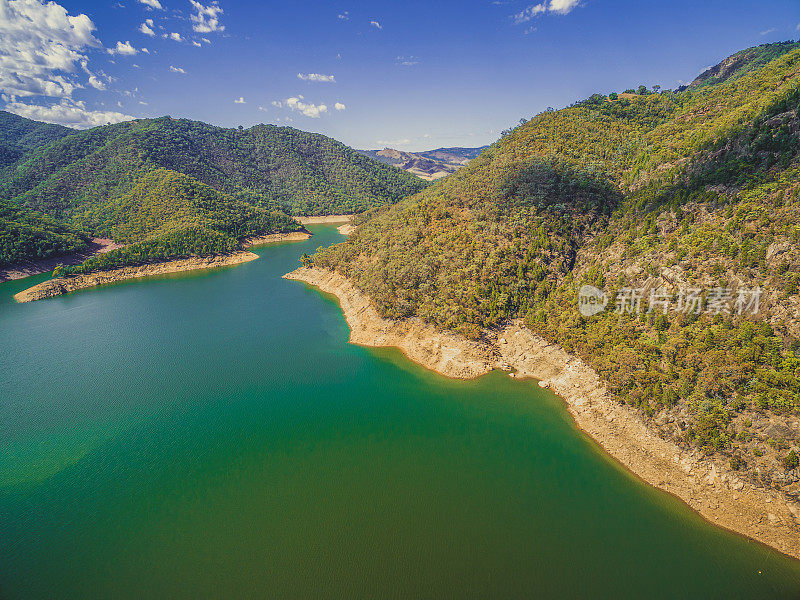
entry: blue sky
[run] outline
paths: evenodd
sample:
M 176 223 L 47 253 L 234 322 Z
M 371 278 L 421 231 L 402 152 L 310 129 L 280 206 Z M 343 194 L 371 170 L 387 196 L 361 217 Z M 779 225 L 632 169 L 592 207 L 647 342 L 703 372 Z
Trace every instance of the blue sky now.
M 501 130 L 550 106 L 561 107 L 598 91 L 609 92 L 643 84 L 676 87 L 733 52 L 759 43 L 800 38 L 800 4 L 797 0 L 721 1 L 543 0 L 536 2 L 510 0 L 349 2 L 345 1 L 251 2 L 240 0 L 159 0 L 81 1 L 0 0 L 0 105 L 28 117 L 82 127 L 133 117 L 173 116 L 197 119 L 224 126 L 272 123 L 323 133 L 358 148 L 395 147 L 412 151 L 443 146 L 478 146 L 495 141 Z

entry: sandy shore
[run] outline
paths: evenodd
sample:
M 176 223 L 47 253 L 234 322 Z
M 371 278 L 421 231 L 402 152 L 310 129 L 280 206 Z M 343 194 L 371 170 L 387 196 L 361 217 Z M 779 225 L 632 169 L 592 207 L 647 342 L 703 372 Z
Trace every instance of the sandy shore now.
M 337 226 L 337 231 L 341 234 L 347 236 L 349 236 L 356 228 L 355 226 L 348 223 L 345 224 L 338 227 Z
M 89 246 L 85 251 L 68 254 L 36 261 L 28 261 L 0 269 L 0 282 L 19 279 L 52 271 L 58 265 L 73 265 L 78 264 L 93 256 L 105 253 L 123 246 L 105 238 L 94 238 Z
M 253 237 L 245 239 L 242 243 L 243 248 L 248 248 L 265 245 L 273 243 L 299 241 L 303 241 L 308 239 L 312 236 L 308 231 L 297 231 L 296 232 L 282 233 L 276 233 Z
M 146 265 L 103 271 L 63 278 L 55 278 L 39 284 L 18 293 L 14 297 L 17 302 L 23 303 L 52 297 L 95 286 L 149 276 L 203 269 L 215 268 L 239 264 L 257 259 L 259 255 L 249 252 L 243 251 L 232 254 L 209 257 L 196 257 Z
M 353 215 L 329 215 L 325 216 L 295 216 L 293 217 L 303 225 L 316 224 L 348 223 L 353 217 Z
M 467 379 L 480 376 L 494 369 L 513 371 L 512 376 L 534 378 L 563 398 L 577 425 L 608 453 L 645 482 L 675 495 L 710 522 L 768 545 L 790 556 L 800 559 L 800 506 L 773 490 L 757 487 L 739 478 L 724 461 L 706 458 L 659 437 L 635 410 L 619 402 L 610 394 L 592 369 L 557 346 L 550 344 L 519 322 L 511 323 L 501 332 L 486 332 L 486 341 L 474 342 L 455 334 L 441 331 L 416 319 L 397 321 L 382 318 L 366 297 L 341 275 L 320 268 L 299 268 L 284 278 L 305 282 L 337 297 L 351 330 L 350 342 L 367 346 L 391 346 L 399 348 L 413 361 L 449 377 Z

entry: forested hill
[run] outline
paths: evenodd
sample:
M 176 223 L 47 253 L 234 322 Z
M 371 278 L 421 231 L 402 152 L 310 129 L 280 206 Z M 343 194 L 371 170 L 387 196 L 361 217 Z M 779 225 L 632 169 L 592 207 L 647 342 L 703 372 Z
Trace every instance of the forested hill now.
M 6 156 L 22 155 L 16 162 L 0 169 L 0 198 L 7 207 L 0 220 L 0 239 L 21 238 L 26 242 L 0 247 L 0 264 L 52 256 L 83 247 L 89 235 L 107 236 L 130 243 L 150 242 L 153 250 L 135 257 L 131 250 L 111 255 L 135 260 L 165 258 L 170 248 L 177 255 L 200 249 L 207 253 L 232 245 L 239 236 L 231 230 L 240 220 L 225 210 L 223 219 L 200 210 L 195 223 L 201 228 L 190 231 L 169 221 L 170 246 L 162 247 L 152 241 L 163 234 L 137 227 L 139 206 L 130 200 L 133 192 L 164 214 L 182 212 L 176 202 L 191 201 L 198 189 L 248 214 L 260 228 L 249 233 L 293 230 L 299 226 L 288 215 L 299 214 L 314 215 L 352 213 L 393 202 L 423 189 L 426 183 L 411 175 L 367 158 L 331 138 L 286 127 L 260 125 L 247 129 L 225 129 L 198 122 L 167 117 L 133 121 L 78 131 L 33 122 L 7 113 L 0 113 L 0 154 L 4 140 L 8 140 Z M 149 187 L 147 195 L 141 196 L 142 185 Z M 114 227 L 108 219 L 113 211 Z
M 399 318 L 414 316 L 473 338 L 513 318 L 524 318 L 530 328 L 588 361 L 621 400 L 639 408 L 667 438 L 728 457 L 731 464 L 762 484 L 790 489 L 800 435 L 800 75 L 800 49 L 791 43 L 747 51 L 751 64 L 736 57 L 735 72 L 681 91 L 624 90 L 610 95 L 598 94 L 564 109 L 542 113 L 514 128 L 461 170 L 396 205 L 368 212 L 348 241 L 316 253 L 313 263 L 340 271 L 367 293 L 384 315 Z M 578 289 L 589 284 L 608 293 L 608 309 L 591 317 L 578 312 Z M 650 292 L 663 301 L 649 311 Z M 686 289 L 695 294 L 694 304 L 687 304 Z M 756 289 L 762 291 L 758 308 L 753 304 Z
M 76 132 L 64 126 L 43 123 L 24 118 L 5 111 L 0 110 L 0 168 L 7 166 L 20 159 L 25 153 Z
M 300 224 L 283 212 L 258 207 L 219 191 L 186 175 L 165 169 L 155 169 L 144 174 L 127 193 L 94 206 L 83 215 L 83 220 L 92 231 L 129 245 L 89 259 L 80 265 L 59 269 L 57 275 L 115 268 L 127 265 L 151 263 L 180 257 L 213 255 L 232 252 L 241 248 L 241 242 L 246 238 L 273 231 L 289 232 L 302 229 Z
M 225 193 L 247 190 L 261 195 L 269 202 L 291 213 L 315 215 L 358 212 L 370 207 L 393 202 L 422 188 L 425 183 L 410 175 L 364 157 L 345 145 L 321 135 L 303 132 L 292 128 L 260 125 L 247 129 L 225 129 L 194 121 L 164 117 L 159 119 L 137 120 L 83 131 L 27 155 L 19 162 L 6 170 L 0 185 L 0 195 L 59 217 L 70 217 L 85 207 L 126 192 L 143 172 L 156 168 L 165 168 L 186 174 Z

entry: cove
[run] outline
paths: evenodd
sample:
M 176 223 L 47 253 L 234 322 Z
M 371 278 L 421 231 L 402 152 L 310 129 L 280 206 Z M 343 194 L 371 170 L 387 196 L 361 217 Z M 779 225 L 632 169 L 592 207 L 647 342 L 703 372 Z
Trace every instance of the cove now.
M 474 381 L 452 381 L 415 366 L 396 351 L 367 349 L 347 344 L 348 328 L 334 299 L 280 276 L 297 266 L 299 255 L 342 239 L 332 225 L 321 225 L 311 240 L 256 249 L 261 259 L 237 267 L 131 281 L 28 304 L 15 304 L 12 295 L 47 276 L 4 283 L 0 292 L 0 598 L 466 598 L 800 598 L 800 564 L 762 546 L 709 525 L 675 499 L 636 480 L 577 430 L 559 398 L 531 382 L 515 381 L 498 372 Z

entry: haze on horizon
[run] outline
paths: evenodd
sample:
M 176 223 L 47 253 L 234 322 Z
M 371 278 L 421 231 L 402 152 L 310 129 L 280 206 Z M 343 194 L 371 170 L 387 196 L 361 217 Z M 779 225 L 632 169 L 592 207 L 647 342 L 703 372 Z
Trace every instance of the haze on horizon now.
M 550 106 L 559 108 L 597 92 L 618 91 L 641 84 L 675 88 L 733 52 L 751 46 L 800 36 L 800 6 L 792 0 L 635 2 L 631 0 L 484 0 L 468 2 L 326 2 L 318 0 L 298 3 L 167 0 L 74 1 L 0 0 L 0 107 L 28 118 L 82 128 L 128 119 L 173 115 L 230 127 L 272 123 L 325 134 L 357 148 L 393 147 L 411 151 L 446 146 L 480 146 L 494 141 L 503 129 Z

